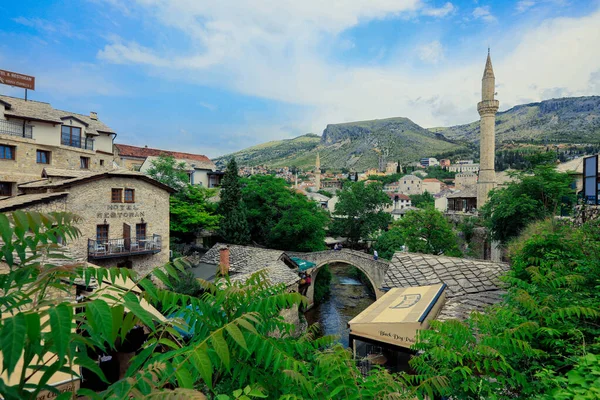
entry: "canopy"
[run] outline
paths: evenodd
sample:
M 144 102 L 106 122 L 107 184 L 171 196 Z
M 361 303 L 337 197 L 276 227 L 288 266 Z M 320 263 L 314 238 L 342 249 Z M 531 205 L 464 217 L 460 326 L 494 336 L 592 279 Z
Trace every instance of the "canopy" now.
M 314 267 L 317 265 L 315 263 L 296 257 L 290 257 L 298 266 L 301 272 Z
M 350 334 L 358 339 L 362 337 L 372 341 L 382 342 L 407 348 L 413 344 L 418 330 L 428 329 L 430 321 L 436 317 L 445 301 L 446 284 L 403 288 L 393 288 L 349 322 Z

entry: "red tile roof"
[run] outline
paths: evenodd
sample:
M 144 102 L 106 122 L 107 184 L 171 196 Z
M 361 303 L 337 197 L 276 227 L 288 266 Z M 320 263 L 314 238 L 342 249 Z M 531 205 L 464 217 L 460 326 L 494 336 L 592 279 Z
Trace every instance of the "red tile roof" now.
M 129 145 L 121 144 L 115 144 L 119 152 L 119 156 L 131 157 L 144 158 L 151 156 L 170 155 L 177 159 L 182 159 L 199 161 L 206 162 L 211 162 L 209 158 L 203 155 L 198 154 L 194 154 L 179 152 L 156 149 L 145 147 L 138 147 Z
M 435 182 L 442 183 L 442 182 L 435 178 L 427 178 L 422 181 L 427 182 Z
M 410 200 L 410 197 L 402 193 L 397 193 L 387 192 L 387 193 L 391 200 L 394 200 L 396 196 L 400 200 Z

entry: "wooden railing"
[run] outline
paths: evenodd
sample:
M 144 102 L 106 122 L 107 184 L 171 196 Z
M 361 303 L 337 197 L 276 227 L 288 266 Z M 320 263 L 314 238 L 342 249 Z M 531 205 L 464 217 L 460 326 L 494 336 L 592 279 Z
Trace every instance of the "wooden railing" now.
M 157 234 L 140 238 L 122 238 L 98 240 L 96 239 L 88 239 L 88 258 L 107 258 L 141 254 L 152 254 L 160 252 L 162 248 L 162 240 L 161 236 Z

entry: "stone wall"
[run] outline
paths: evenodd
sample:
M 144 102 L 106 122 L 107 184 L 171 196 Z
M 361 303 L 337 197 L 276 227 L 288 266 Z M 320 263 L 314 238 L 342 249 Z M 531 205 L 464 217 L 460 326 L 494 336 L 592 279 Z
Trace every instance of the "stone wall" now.
M 89 171 L 95 172 L 108 170 L 112 169 L 112 164 L 113 158 L 112 154 L 105 154 L 94 151 L 81 149 L 73 147 L 60 145 L 56 146 L 40 144 L 34 139 L 29 139 L 13 136 L 0 134 L 0 145 L 15 146 L 15 160 L 10 160 L 0 159 L 0 181 L 5 182 L 13 182 L 13 195 L 17 195 L 17 190 L 16 185 L 23 183 L 41 179 L 42 170 L 47 167 L 66 169 L 80 170 L 80 157 L 89 157 Z M 41 164 L 37 163 L 36 150 L 50 151 L 50 160 L 49 164 Z
M 88 239 L 95 239 L 97 225 L 104 224 L 105 219 L 109 227 L 109 239 L 123 238 L 123 223 L 129 224 L 131 228 L 131 237 L 135 237 L 135 227 L 143 219 L 146 224 L 146 236 L 151 237 L 154 233 L 162 236 L 162 249 L 158 254 L 142 255 L 135 255 L 117 258 L 98 259 L 91 261 L 99 266 L 113 267 L 130 260 L 133 269 L 141 273 L 146 273 L 155 267 L 163 265 L 169 261 L 169 193 L 145 181 L 133 178 L 121 177 L 108 177 L 72 187 L 68 189 L 69 195 L 64 198 L 45 203 L 34 205 L 25 209 L 40 212 L 67 211 L 75 214 L 82 219 L 77 226 L 81 232 L 81 236 L 69 245 L 73 257 L 79 260 L 87 260 L 88 246 Z M 135 203 L 111 203 L 111 188 L 128 188 L 135 189 Z

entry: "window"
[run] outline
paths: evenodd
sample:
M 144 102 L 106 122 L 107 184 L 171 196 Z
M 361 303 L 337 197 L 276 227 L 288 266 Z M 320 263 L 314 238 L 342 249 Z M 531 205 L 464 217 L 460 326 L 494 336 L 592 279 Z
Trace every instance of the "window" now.
M 123 203 L 122 196 L 123 189 L 117 189 L 113 188 L 112 190 L 111 197 L 111 202 L 114 203 Z
M 100 162 L 99 160 L 100 166 L 104 166 L 104 160 L 100 160 Z
M 15 146 L 1 145 L 0 146 L 0 159 L 15 160 L 15 156 L 16 150 Z
M 108 241 L 109 225 L 107 224 L 103 224 L 101 225 L 97 225 L 97 233 L 96 238 L 97 236 L 97 241 L 105 242 Z
M 69 146 L 81 148 L 81 128 L 74 127 L 70 126 L 65 126 L 63 125 L 61 129 L 61 144 Z
M 134 203 L 135 201 L 134 189 L 125 189 L 125 193 L 124 200 L 125 203 Z
M 0 196 L 12 196 L 12 182 L 0 182 Z
M 83 169 L 89 169 L 89 161 L 90 161 L 89 157 L 80 157 L 80 168 Z
M 50 153 L 49 151 L 37 150 L 36 153 L 36 162 L 39 164 L 50 164 Z
M 136 238 L 139 240 L 144 240 L 146 237 L 146 223 L 139 223 L 141 224 L 136 224 Z

